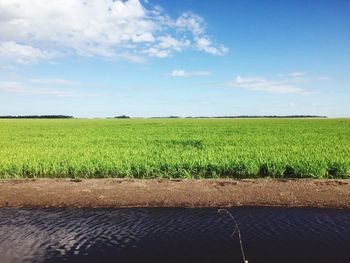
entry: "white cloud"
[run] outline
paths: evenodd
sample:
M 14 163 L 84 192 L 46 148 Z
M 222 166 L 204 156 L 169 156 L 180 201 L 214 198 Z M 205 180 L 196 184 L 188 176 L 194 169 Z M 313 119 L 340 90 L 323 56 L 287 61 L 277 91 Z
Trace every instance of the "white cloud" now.
M 157 37 L 158 43 L 151 47 L 143 51 L 142 53 L 146 54 L 151 57 L 154 57 L 163 58 L 171 56 L 173 52 L 180 52 L 189 47 L 190 47 L 191 42 L 187 39 L 181 40 L 183 41 L 174 38 L 168 35 L 166 36 Z
M 17 43 L 13 41 L 9 41 L 3 42 L 0 41 L 0 57 L 7 59 L 16 61 L 17 63 L 21 63 L 23 64 L 35 62 L 40 60 L 52 58 L 54 56 L 53 52 L 50 52 L 42 50 L 38 48 L 35 48 L 29 45 L 17 44 Z
M 252 91 L 257 91 L 273 93 L 288 94 L 295 94 L 306 95 L 315 94 L 315 91 L 309 91 L 303 88 L 298 87 L 295 83 L 289 80 L 283 80 L 285 81 L 277 80 L 269 80 L 265 78 L 261 77 L 242 77 L 238 76 L 235 80 L 227 85 L 231 87 L 237 88 L 241 88 Z
M 172 77 L 181 77 L 198 76 L 210 76 L 212 73 L 208 71 L 195 71 L 189 72 L 182 70 L 173 70 L 173 72 L 171 74 Z
M 55 79 L 31 79 L 30 81 L 31 83 L 42 84 L 60 85 L 78 85 L 82 84 L 78 81 L 62 79 L 57 78 Z
M 163 50 L 158 48 L 155 48 L 153 47 L 143 51 L 143 53 L 149 55 L 147 56 L 153 57 L 164 58 L 170 56 L 171 52 L 167 50 Z
M 215 44 L 206 32 L 206 23 L 202 17 L 188 12 L 181 14 L 179 18 L 173 19 L 160 7 L 150 7 L 150 4 L 142 3 L 138 0 L 52 0 L 48 1 L 42 0 L 25 1 L 21 0 L 0 0 L 0 58 L 23 63 L 29 63 L 60 56 L 74 55 L 83 56 L 93 56 L 111 58 L 121 58 L 133 61 L 143 61 L 143 56 L 160 57 L 169 57 L 175 52 L 179 52 L 192 48 L 215 55 L 222 55 L 229 50 L 223 46 Z
M 221 46 L 218 47 L 214 46 L 210 39 L 209 39 L 205 37 L 200 37 L 202 38 L 197 39 L 196 44 L 197 48 L 202 51 L 204 51 L 210 54 L 215 55 L 223 55 L 228 52 L 228 48 Z
M 174 77 L 185 77 L 189 75 L 188 73 L 183 70 L 174 70 L 171 75 Z
M 222 55 L 226 54 L 229 50 L 228 48 L 222 45 L 215 45 L 212 41 L 206 34 L 206 24 L 203 18 L 197 15 L 187 12 L 181 15 L 176 21 L 176 25 L 179 30 L 187 30 L 193 33 L 194 39 L 194 43 L 197 49 L 208 53 L 214 55 Z
M 177 19 L 175 23 L 178 28 L 184 30 L 188 30 L 192 32 L 195 36 L 199 36 L 205 34 L 205 22 L 203 18 L 197 15 L 193 14 L 189 12 L 185 12 Z
M 182 40 L 178 40 L 170 36 L 163 36 L 158 38 L 159 42 L 159 43 L 158 47 L 164 49 L 174 49 L 174 50 L 179 52 L 186 48 L 190 46 L 191 42 L 187 39 L 180 41 Z

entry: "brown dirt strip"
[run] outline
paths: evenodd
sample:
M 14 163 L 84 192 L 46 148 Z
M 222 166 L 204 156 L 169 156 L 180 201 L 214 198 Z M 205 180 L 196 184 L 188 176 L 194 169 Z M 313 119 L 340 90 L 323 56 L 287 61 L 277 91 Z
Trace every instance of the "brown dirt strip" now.
M 350 209 L 350 180 L 316 180 L 312 179 L 286 180 L 265 179 L 225 180 L 164 180 L 92 179 L 80 180 L 58 179 L 38 179 L 34 180 L 0 180 L 0 207 L 84 207 L 89 208 L 102 207 L 106 208 L 137 207 L 188 207 L 192 208 L 215 207 L 260 206 L 304 207 Z

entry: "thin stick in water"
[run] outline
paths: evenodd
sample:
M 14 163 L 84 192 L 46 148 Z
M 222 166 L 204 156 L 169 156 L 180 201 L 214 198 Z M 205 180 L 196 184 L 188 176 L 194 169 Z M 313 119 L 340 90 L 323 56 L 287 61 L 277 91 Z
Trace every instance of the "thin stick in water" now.
M 229 236 L 233 237 L 237 230 L 240 246 L 242 256 L 244 263 L 248 263 L 248 260 L 246 259 L 243 247 L 243 241 L 242 243 L 241 233 L 237 222 L 234 216 L 229 212 L 225 209 L 218 209 L 218 213 L 220 213 L 224 212 L 230 216 L 233 221 L 235 225 L 235 227 L 233 233 Z

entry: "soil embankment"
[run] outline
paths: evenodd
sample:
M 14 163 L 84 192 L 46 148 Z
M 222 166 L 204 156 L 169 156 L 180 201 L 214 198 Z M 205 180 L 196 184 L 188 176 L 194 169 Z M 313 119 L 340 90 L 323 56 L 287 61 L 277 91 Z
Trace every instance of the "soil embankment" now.
M 0 180 L 0 207 L 84 207 L 88 208 L 99 207 L 185 207 L 197 208 L 206 207 L 266 206 L 296 207 L 334 208 L 343 209 L 350 209 L 350 180 L 325 180 L 303 179 L 296 180 L 254 179 L 235 180 L 231 179 L 225 180 L 152 180 L 130 179 L 92 179 L 80 180 L 58 179 L 37 179 L 35 180 Z

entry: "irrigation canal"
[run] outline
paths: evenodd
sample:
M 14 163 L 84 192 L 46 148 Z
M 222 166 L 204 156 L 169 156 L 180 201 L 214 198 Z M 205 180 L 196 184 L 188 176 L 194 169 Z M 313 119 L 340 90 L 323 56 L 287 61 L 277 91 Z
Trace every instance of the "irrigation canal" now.
M 238 235 L 230 236 L 234 228 L 233 220 L 225 213 L 218 213 L 216 209 L 167 209 L 163 208 L 145 209 L 80 209 L 74 208 L 52 209 L 25 209 L 3 208 L 0 212 L 0 263 L 13 262 L 200 262 L 243 262 Z M 282 208 L 246 207 L 229 209 L 237 220 L 241 234 L 244 251 L 249 263 L 260 262 L 317 262 L 350 263 L 350 210 Z

